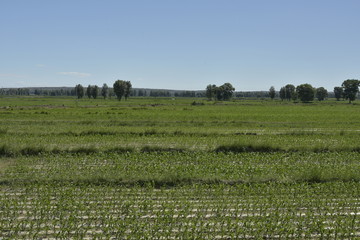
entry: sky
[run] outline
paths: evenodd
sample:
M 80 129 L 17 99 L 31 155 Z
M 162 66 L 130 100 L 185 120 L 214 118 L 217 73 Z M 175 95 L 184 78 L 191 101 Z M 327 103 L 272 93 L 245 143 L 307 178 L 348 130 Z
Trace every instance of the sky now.
M 101 86 L 105 83 L 111 86 L 118 79 L 130 81 L 134 88 L 152 88 L 186 90 L 204 90 L 208 84 L 222 85 L 227 82 L 231 83 L 237 91 L 266 91 L 273 85 L 277 91 L 286 84 L 300 85 L 307 82 L 315 87 L 325 87 L 331 92 L 335 86 L 340 86 L 345 79 L 360 79 L 360 1 L 356 0 L 169 0 L 65 0 L 58 1 L 40 0 L 0 0 L 0 88 L 15 87 L 71 87 L 77 84 Z

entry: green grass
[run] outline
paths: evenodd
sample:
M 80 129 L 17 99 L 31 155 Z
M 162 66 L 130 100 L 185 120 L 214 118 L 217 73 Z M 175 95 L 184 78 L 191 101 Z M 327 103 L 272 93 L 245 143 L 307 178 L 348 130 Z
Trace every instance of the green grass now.
M 0 234 L 0 239 L 37 238 L 115 238 L 126 239 L 153 238 L 174 239 L 285 238 L 325 238 L 338 239 L 359 237 L 358 198 L 360 191 L 360 149 L 358 142 L 360 135 L 360 105 L 334 101 L 316 102 L 308 104 L 261 100 L 235 100 L 228 102 L 213 102 L 202 99 L 180 98 L 134 98 L 120 102 L 113 99 L 104 100 L 40 97 L 1 97 L 0 102 Z

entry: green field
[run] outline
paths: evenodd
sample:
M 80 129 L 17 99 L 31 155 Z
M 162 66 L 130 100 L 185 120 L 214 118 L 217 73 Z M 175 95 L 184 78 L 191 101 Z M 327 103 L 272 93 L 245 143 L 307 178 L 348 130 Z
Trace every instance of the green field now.
M 0 239 L 41 239 L 45 238 L 78 239 L 237 239 L 329 238 L 333 239 L 360 238 L 360 191 L 360 105 L 334 101 L 316 102 L 307 104 L 264 100 L 236 100 L 228 102 L 217 102 L 186 98 L 132 98 L 127 101 L 40 97 L 2 97 L 0 104 Z

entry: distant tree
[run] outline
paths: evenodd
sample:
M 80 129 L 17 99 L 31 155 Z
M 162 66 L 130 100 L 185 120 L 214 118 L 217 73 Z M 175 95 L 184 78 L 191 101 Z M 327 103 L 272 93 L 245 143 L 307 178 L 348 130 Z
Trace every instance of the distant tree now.
M 350 103 L 356 99 L 356 96 L 359 90 L 359 84 L 360 84 L 359 80 L 355 79 L 347 79 L 349 80 L 345 80 L 342 84 L 344 97 L 349 100 L 349 104 Z
M 212 100 L 215 96 L 215 94 L 217 86 L 215 85 L 213 85 L 209 84 L 206 88 L 206 97 L 210 100 Z
M 104 83 L 101 90 L 101 94 L 105 100 L 108 96 L 109 94 L 109 88 L 106 83 Z
M 120 101 L 123 96 L 125 97 L 125 100 L 130 96 L 132 85 L 130 81 L 118 80 L 113 84 L 113 86 L 115 95 L 116 95 L 118 100 Z
M 343 88 L 341 87 L 334 87 L 334 93 L 335 97 L 337 100 L 338 102 L 343 96 Z
M 90 100 L 91 96 L 92 98 L 92 86 L 90 85 L 89 84 L 87 88 L 86 94 Z
M 125 84 L 125 89 L 124 94 L 125 100 L 127 100 L 131 93 L 131 91 L 132 85 L 130 81 L 125 81 L 124 86 Z
M 285 87 L 285 97 L 289 102 L 291 99 L 296 100 L 295 95 L 296 97 L 296 91 L 294 90 L 296 90 L 295 86 L 291 84 L 287 84 Z
M 324 87 L 320 87 L 316 89 L 316 98 L 320 101 L 321 101 L 325 100 L 328 96 L 328 92 Z
M 123 80 L 117 80 L 113 85 L 115 95 L 116 95 L 118 100 L 121 101 L 121 100 L 125 93 L 125 81 Z
M 279 95 L 281 100 L 285 100 L 286 98 L 286 91 L 285 87 L 282 87 L 279 92 Z
M 272 85 L 269 90 L 269 95 L 271 99 L 274 99 L 276 94 L 276 93 L 275 89 Z
M 222 100 L 227 101 L 231 99 L 233 95 L 233 93 L 235 90 L 235 88 L 231 85 L 233 84 L 227 83 L 224 84 L 219 87 L 221 98 L 217 100 Z
M 80 84 L 79 84 L 75 86 L 75 93 L 78 99 L 81 99 L 84 95 L 84 89 L 82 85 Z
M 91 94 L 94 99 L 96 99 L 98 95 L 99 89 L 100 88 L 96 85 L 94 86 L 92 86 L 91 90 Z
M 296 87 L 296 92 L 299 98 L 302 102 L 310 102 L 314 100 L 315 93 L 315 89 L 309 84 L 302 84 Z

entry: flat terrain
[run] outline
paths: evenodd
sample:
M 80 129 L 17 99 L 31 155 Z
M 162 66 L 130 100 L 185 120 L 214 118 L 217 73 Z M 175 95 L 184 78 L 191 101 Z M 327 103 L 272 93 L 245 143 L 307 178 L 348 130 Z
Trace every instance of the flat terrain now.
M 112 239 L 137 239 L 142 238 L 181 239 L 290 238 L 342 238 L 360 237 L 359 209 L 360 205 L 360 105 L 334 101 L 316 102 L 307 104 L 264 100 L 238 100 L 227 102 L 216 102 L 199 99 L 173 98 L 135 98 L 120 102 L 113 99 L 90 99 L 27 97 L 3 97 L 0 101 L 0 239 L 37 238 L 91 239 L 95 238 Z

